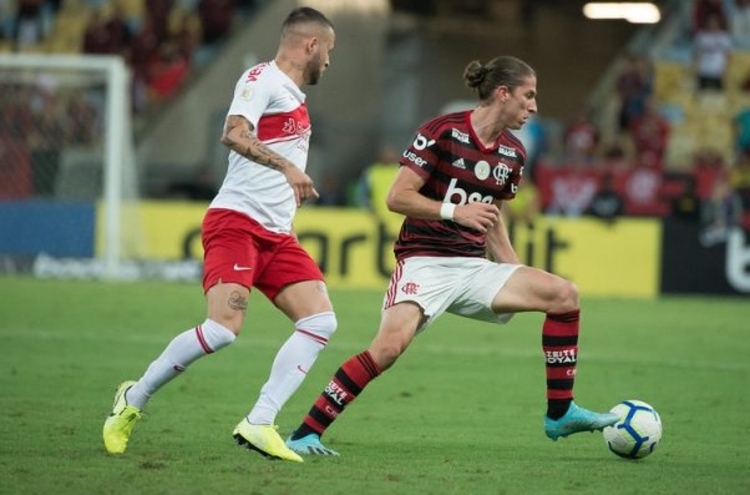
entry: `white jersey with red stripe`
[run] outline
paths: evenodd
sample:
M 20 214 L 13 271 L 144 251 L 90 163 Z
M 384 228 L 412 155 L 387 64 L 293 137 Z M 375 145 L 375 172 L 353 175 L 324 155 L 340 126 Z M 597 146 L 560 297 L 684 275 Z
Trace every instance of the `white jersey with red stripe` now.
M 272 61 L 259 64 L 243 73 L 237 82 L 228 115 L 238 115 L 244 117 L 252 124 L 259 139 L 271 150 L 286 158 L 303 172 L 306 167 L 311 129 L 310 120 L 305 101 L 306 96 L 294 82 Z M 287 233 L 291 231 L 293 218 L 297 208 L 293 191 L 283 174 L 246 158 L 230 149 L 228 168 L 224 182 L 209 208 L 223 208 L 245 213 L 271 232 Z

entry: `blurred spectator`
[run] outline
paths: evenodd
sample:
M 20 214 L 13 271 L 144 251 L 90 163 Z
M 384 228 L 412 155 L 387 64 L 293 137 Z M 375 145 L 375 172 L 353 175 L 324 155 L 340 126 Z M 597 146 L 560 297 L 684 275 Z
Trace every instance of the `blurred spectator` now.
M 389 211 L 386 205 L 386 197 L 399 169 L 398 159 L 398 155 L 394 148 L 387 146 L 383 146 L 379 152 L 378 160 L 367 167 L 363 172 L 359 180 L 358 189 L 358 204 L 368 209 L 377 215 L 382 219 L 397 216 L 401 219 L 401 216 L 393 213 Z
M 197 7 L 198 13 L 201 21 L 203 36 L 203 41 L 208 44 L 213 43 L 225 36 L 231 28 L 234 21 L 236 8 L 236 0 L 199 0 Z
M 338 173 L 330 172 L 325 174 L 317 188 L 319 196 L 314 203 L 319 206 L 336 207 L 343 207 L 347 204 L 345 191 L 341 184 Z
M 151 21 L 153 31 L 159 43 L 165 42 L 169 37 L 169 17 L 174 6 L 176 0 L 149 0 L 144 3 L 146 7 L 146 15 Z
M 750 152 L 750 107 L 747 107 L 740 110 L 733 120 L 734 140 L 736 151 L 739 153 L 746 152 Z
M 590 117 L 590 111 L 586 110 L 579 113 L 573 121 L 571 121 L 565 129 L 563 135 L 565 161 L 569 163 L 578 163 L 590 165 L 593 161 L 599 144 L 600 134 L 599 129 Z
M 742 49 L 750 49 L 750 0 L 735 0 L 733 12 L 730 21 L 730 33 L 733 39 L 735 47 Z
M 750 69 L 747 74 L 740 83 L 739 88 L 741 91 L 746 92 L 750 92 Z
M 148 71 L 147 82 L 150 101 L 159 102 L 167 99 L 173 96 L 179 90 L 187 76 L 190 68 L 188 63 L 179 51 L 177 45 L 171 41 L 166 41 L 159 46 L 158 56 L 150 63 Z
M 697 170 L 709 170 L 713 171 L 712 177 L 718 170 L 723 169 L 724 161 L 722 154 L 712 147 L 703 147 L 696 150 L 693 154 L 693 168 Z
M 509 228 L 513 225 L 521 224 L 529 227 L 533 226 L 541 211 L 541 200 L 539 191 L 536 185 L 532 174 L 527 174 L 524 169 L 524 175 L 520 184 L 515 198 L 511 201 L 507 201 L 503 203 L 501 212 Z
M 668 143 L 670 131 L 670 126 L 668 120 L 661 115 L 657 109 L 654 101 L 649 101 L 643 114 L 631 122 L 630 131 L 632 137 L 635 150 L 635 161 L 637 166 L 643 166 L 660 169 L 663 168 L 665 155 Z
M 682 221 L 693 222 L 698 223 L 701 218 L 701 201 L 697 191 L 696 178 L 692 175 L 686 175 L 683 182 L 683 190 L 672 199 L 671 208 L 671 214 L 672 218 Z
M 45 26 L 42 9 L 44 5 L 44 0 L 17 0 L 17 8 L 13 31 L 13 40 L 15 50 L 21 50 L 27 47 L 36 45 L 42 41 L 45 36 Z
M 9 40 L 13 40 L 13 33 L 15 25 L 16 13 L 16 6 L 14 3 L 5 1 L 0 1 L 0 41 Z
M 130 58 L 126 54 L 130 46 L 133 37 L 133 33 L 127 21 L 122 7 L 120 2 L 114 3 L 112 14 L 106 24 L 106 28 L 111 39 L 111 53 L 116 54 L 124 54 L 126 59 Z
M 137 114 L 145 110 L 148 103 L 148 86 L 149 66 L 158 53 L 159 43 L 150 16 L 146 15 L 143 19 L 140 29 L 134 35 L 130 52 L 130 64 L 132 72 L 132 83 L 131 87 L 133 112 Z
M 616 83 L 616 89 L 619 100 L 618 124 L 621 131 L 629 131 L 631 121 L 643 113 L 647 102 L 653 91 L 653 68 L 648 58 L 631 55 L 626 59 L 624 67 L 618 76 Z
M 613 175 L 609 173 L 605 173 L 600 179 L 598 190 L 592 199 L 588 209 L 587 214 L 605 221 L 611 223 L 624 212 L 624 202 L 622 196 L 615 188 Z
M 609 144 L 604 147 L 598 166 L 601 169 L 617 175 L 625 173 L 632 168 L 635 154 L 632 137 L 626 133 L 620 133 Z
M 102 16 L 101 10 L 97 8 L 92 10 L 89 16 L 83 35 L 83 45 L 82 50 L 84 54 L 106 54 L 113 53 L 115 42 L 110 32 L 107 27 L 107 23 Z
M 714 182 L 711 197 L 704 203 L 702 212 L 703 228 L 701 235 L 701 241 L 704 246 L 711 246 L 725 241 L 729 229 L 739 225 L 742 217 L 742 204 L 739 196 L 725 176 L 721 174 Z
M 75 92 L 69 99 L 64 118 L 65 142 L 70 145 L 76 147 L 89 147 L 93 146 L 98 142 L 101 135 L 101 125 L 99 112 L 95 106 L 88 100 L 83 92 Z
M 49 87 L 40 87 L 32 103 L 33 119 L 33 128 L 30 138 L 32 179 L 35 195 L 46 196 L 54 195 L 56 179 L 58 174 L 60 158 L 65 134 L 65 124 L 59 95 L 55 86 Z
M 722 26 L 719 17 L 713 15 L 708 17 L 705 27 L 698 31 L 693 41 L 693 56 L 697 85 L 700 90 L 709 89 L 724 90 L 724 80 L 733 48 L 732 40 L 729 34 Z
M 138 72 L 145 73 L 149 63 L 158 52 L 159 42 L 152 18 L 148 15 L 145 15 L 141 24 L 140 28 L 134 35 L 132 40 L 131 55 L 130 61 L 134 71 Z
M 694 0 L 692 16 L 692 31 L 694 35 L 706 28 L 709 18 L 713 17 L 718 20 L 722 29 L 727 29 L 727 18 L 724 6 L 724 0 Z
M 0 100 L 2 103 L 2 112 L 0 112 L 0 138 L 21 143 L 26 143 L 33 128 L 33 119 L 29 103 L 31 99 L 30 95 L 31 87 L 23 84 L 13 84 L 3 79 L 0 83 Z
M 733 189 L 739 194 L 743 204 L 743 210 L 750 213 L 750 149 L 738 154 L 736 162 L 730 171 L 730 183 Z
M 192 65 L 195 51 L 202 44 L 202 30 L 200 20 L 197 15 L 191 12 L 183 12 L 180 16 L 177 25 L 174 30 L 173 38 L 181 55 Z
M 10 84 L 3 80 L 0 84 L 0 102 L 2 102 L 2 112 L 0 112 L 0 199 L 22 198 L 32 194 L 31 172 L 28 142 L 33 126 L 31 110 L 27 102 L 30 98 L 28 86 Z
M 747 149 L 739 153 L 736 161 L 730 172 L 730 180 L 734 188 L 738 190 L 742 189 L 750 192 L 750 149 Z

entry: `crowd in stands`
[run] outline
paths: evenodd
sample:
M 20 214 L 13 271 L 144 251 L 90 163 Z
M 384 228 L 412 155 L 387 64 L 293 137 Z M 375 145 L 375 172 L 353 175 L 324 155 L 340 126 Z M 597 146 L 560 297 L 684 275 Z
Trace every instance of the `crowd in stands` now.
M 617 109 L 611 122 L 596 108 L 585 107 L 556 133 L 550 133 L 541 153 L 529 163 L 518 197 L 507 205 L 506 214 L 509 220 L 527 223 L 539 213 L 569 217 L 591 216 L 611 223 L 621 216 L 668 216 L 704 226 L 702 242 L 709 245 L 722 240 L 728 227 L 737 225 L 750 230 L 750 63 L 743 77 L 729 77 L 732 58 L 750 50 L 750 0 L 694 0 L 684 35 L 689 41 L 693 63 L 681 72 L 693 78 L 683 99 L 698 110 L 689 118 L 712 123 L 715 110 L 701 112 L 702 104 L 720 106 L 720 117 L 733 123 L 729 141 L 712 143 L 710 137 L 690 143 L 690 153 L 679 157 L 678 164 L 670 163 L 670 146 L 678 128 L 689 128 L 686 108 L 675 109 L 657 93 L 659 60 L 647 52 L 631 54 L 624 59 L 612 89 Z M 365 170 L 362 181 L 366 178 L 374 166 Z
M 87 148 L 93 146 L 101 139 L 101 111 L 83 91 L 65 91 L 60 89 L 53 78 L 41 78 L 36 85 L 20 84 L 0 84 L 0 164 L 0 198 L 5 199 L 33 196 L 53 196 L 55 184 L 60 165 L 61 150 L 75 148 Z
M 614 123 L 598 118 L 587 108 L 569 122 L 562 133 L 562 157 L 546 156 L 535 165 L 532 177 L 539 192 L 542 212 L 573 217 L 591 215 L 609 220 L 618 216 L 671 216 L 715 227 L 706 231 L 705 243 L 709 244 L 720 238 L 727 226 L 738 225 L 750 230 L 750 21 L 750 0 L 694 0 L 684 36 L 689 40 L 692 63 L 679 73 L 692 76 L 685 91 L 673 87 L 668 99 L 656 89 L 662 61 L 647 52 L 633 54 L 624 60 L 614 86 L 618 106 Z M 687 136 L 689 153 L 674 159 L 669 156 L 676 141 Z
M 233 27 L 237 19 L 251 12 L 256 3 L 251 0 L 4 0 L 0 4 L 0 51 L 24 53 L 73 53 L 122 56 L 130 70 L 132 111 L 136 117 L 148 114 L 175 96 L 194 71 L 207 60 Z M 62 84 L 53 71 L 39 73 L 34 84 L 0 80 L 0 181 L 0 198 L 53 195 L 61 166 L 62 150 L 101 147 L 105 94 L 101 84 L 94 81 L 85 85 Z
M 133 111 L 137 114 L 153 108 L 176 94 L 195 68 L 210 58 L 214 48 L 232 29 L 238 18 L 252 11 L 255 5 L 254 0 L 11 0 L 2 2 L 4 10 L 0 29 L 0 44 L 13 52 L 55 52 L 69 48 L 78 53 L 105 55 L 122 55 L 131 70 L 132 78 Z
M 693 0 L 684 28 L 684 37 L 690 44 L 692 63 L 682 69 L 691 79 L 686 96 L 671 87 L 668 102 L 659 88 L 664 77 L 663 62 L 647 51 L 633 53 L 625 57 L 611 90 L 617 108 L 613 115 L 601 112 L 600 108 L 585 106 L 556 133 L 534 132 L 537 142 L 529 150 L 527 190 L 508 214 L 526 220 L 530 211 L 573 217 L 590 215 L 610 222 L 621 216 L 672 216 L 708 223 L 712 217 L 750 229 L 750 65 L 737 77 L 738 57 L 750 63 L 750 0 Z M 215 46 L 230 32 L 240 10 L 254 8 L 251 0 L 16 0 L 2 3 L 4 23 L 0 23 L 0 40 L 4 38 L 12 50 L 25 51 L 42 45 L 55 31 L 58 17 L 73 5 L 85 6 L 86 19 L 77 32 L 80 53 L 122 55 L 130 67 L 133 78 L 133 110 L 137 115 L 173 97 L 205 57 L 205 48 Z M 0 174 L 0 196 L 7 196 L 1 185 L 11 179 L 28 186 L 14 189 L 34 194 L 49 194 L 57 165 L 48 165 L 45 173 L 40 172 L 43 163 L 56 163 L 56 155 L 62 147 L 92 143 L 101 126 L 101 97 L 93 87 L 79 94 L 56 90 L 54 83 L 42 81 L 36 87 L 0 85 L 0 156 L 25 156 L 31 165 L 27 174 L 6 166 Z M 396 161 L 392 158 L 375 160 L 379 166 L 364 170 L 359 184 L 342 184 L 340 175 L 329 173 L 319 181 L 320 206 L 363 206 L 372 204 L 365 193 L 368 174 Z M 688 136 L 689 153 L 672 160 L 671 151 L 689 127 L 708 136 L 699 143 Z M 731 121 L 731 139 L 712 144 L 713 131 Z M 535 130 L 544 128 L 535 118 Z M 202 191 L 211 189 L 211 185 L 202 184 Z

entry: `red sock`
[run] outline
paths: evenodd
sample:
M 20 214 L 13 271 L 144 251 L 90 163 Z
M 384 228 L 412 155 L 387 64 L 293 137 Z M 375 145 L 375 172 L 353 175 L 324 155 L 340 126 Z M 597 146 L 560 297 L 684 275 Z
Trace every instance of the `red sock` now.
M 542 345 L 545 359 L 548 409 L 547 414 L 551 419 L 557 419 L 565 414 L 573 398 L 573 388 L 576 369 L 578 348 L 577 344 L 579 331 L 579 309 L 561 314 L 547 314 L 542 331 Z
M 338 370 L 304 419 L 302 424 L 293 435 L 293 439 L 301 438 L 312 432 L 322 435 L 325 431 L 344 409 L 350 403 L 360 394 L 368 383 L 380 374 L 380 370 L 367 350 L 347 360 Z

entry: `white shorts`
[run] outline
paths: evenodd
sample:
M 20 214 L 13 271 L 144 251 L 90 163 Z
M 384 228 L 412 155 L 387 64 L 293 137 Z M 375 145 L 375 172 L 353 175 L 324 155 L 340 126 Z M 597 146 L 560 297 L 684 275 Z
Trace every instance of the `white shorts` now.
M 396 304 L 408 301 L 418 304 L 425 314 L 425 320 L 418 330 L 422 330 L 434 322 L 444 311 L 468 318 L 500 324 L 506 323 L 512 318 L 513 313 L 496 314 L 491 307 L 493 299 L 515 271 L 523 265 L 501 264 L 481 258 L 451 257 L 409 257 L 397 264 L 383 302 L 383 310 Z

